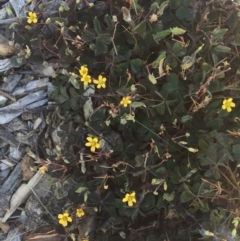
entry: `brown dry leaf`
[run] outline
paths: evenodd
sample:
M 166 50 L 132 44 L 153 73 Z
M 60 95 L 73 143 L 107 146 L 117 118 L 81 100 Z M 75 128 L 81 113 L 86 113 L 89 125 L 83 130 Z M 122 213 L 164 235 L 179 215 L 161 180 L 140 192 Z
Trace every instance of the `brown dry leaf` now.
M 31 169 L 31 165 L 32 167 L 34 166 L 34 162 L 32 158 L 28 156 L 26 156 L 23 159 L 22 163 L 21 161 L 21 167 L 23 174 L 23 180 L 26 181 L 31 179 L 31 178 L 34 174 L 33 170 L 32 172 Z
M 8 39 L 7 39 L 2 35 L 0 33 L 0 56 L 9 56 L 14 55 L 15 51 L 16 50 L 14 46 L 10 45 Z
M 165 217 L 165 219 L 171 219 L 169 220 L 176 218 L 180 218 L 179 214 L 173 209 L 169 209 Z
M 32 235 L 29 236 L 24 239 L 23 241 L 64 241 L 66 237 L 65 235 L 57 234 L 54 230 L 49 232 L 48 232 L 44 234 L 40 233 Z
M 1 222 L 0 223 L 0 229 L 5 233 L 7 233 L 8 232 L 10 228 L 8 224 Z
M 124 20 L 128 23 L 130 23 L 132 20 L 130 12 L 130 10 L 125 7 L 122 7 L 123 17 Z
M 165 58 L 162 58 L 159 63 L 159 67 L 158 68 L 159 72 L 159 76 L 161 77 L 165 75 L 164 68 L 163 70 L 163 65 Z

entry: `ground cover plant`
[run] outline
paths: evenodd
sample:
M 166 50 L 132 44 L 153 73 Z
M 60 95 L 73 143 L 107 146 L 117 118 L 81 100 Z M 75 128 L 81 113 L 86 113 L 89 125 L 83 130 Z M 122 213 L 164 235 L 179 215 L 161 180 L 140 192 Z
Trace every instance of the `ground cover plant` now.
M 240 131 L 239 84 L 240 6 L 237 1 L 206 1 L 198 2 L 187 0 L 155 0 L 149 1 L 139 0 L 91 1 L 76 1 L 62 2 L 56 16 L 45 16 L 44 11 L 48 7 L 37 0 L 35 10 L 28 12 L 26 23 L 19 23 L 12 26 L 23 37 L 26 48 L 12 61 L 24 61 L 31 63 L 40 59 L 47 67 L 49 56 L 53 56 L 58 63 L 56 73 L 51 77 L 54 88 L 51 95 L 54 100 L 61 104 L 61 108 L 55 111 L 48 123 L 52 129 L 62 124 L 58 134 L 63 144 L 52 148 L 46 147 L 38 163 L 41 171 L 51 175 L 55 181 L 61 183 L 65 177 L 70 176 L 74 179 L 75 183 L 67 195 L 68 200 L 62 207 L 62 212 L 54 214 L 66 230 L 70 237 L 77 240 L 79 234 L 77 228 L 79 220 L 93 214 L 96 224 L 93 232 L 87 232 L 79 238 L 83 240 L 144 240 L 148 241 L 161 240 L 196 240 L 200 238 L 207 240 L 237 240 L 239 231 L 239 193 Z M 56 32 L 50 39 L 38 32 L 42 26 L 54 26 Z M 84 7 L 78 7 L 84 2 Z M 28 56 L 28 49 L 32 50 Z

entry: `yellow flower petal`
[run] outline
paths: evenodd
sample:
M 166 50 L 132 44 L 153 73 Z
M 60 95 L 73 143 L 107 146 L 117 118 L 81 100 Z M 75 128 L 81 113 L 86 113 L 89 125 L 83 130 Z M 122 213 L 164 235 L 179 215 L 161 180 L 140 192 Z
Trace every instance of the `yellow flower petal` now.
M 227 107 L 227 111 L 230 112 L 231 112 L 232 108 L 231 110 L 231 107 Z
M 98 142 L 95 146 L 97 149 L 100 148 L 100 144 Z
M 93 138 L 93 141 L 97 143 L 98 142 L 98 138 L 94 137 L 96 138 Z
M 90 142 L 92 142 L 93 138 L 91 137 L 87 137 L 86 139 Z
M 63 216 L 62 214 L 58 214 L 58 218 L 60 219 L 64 217 Z
M 230 105 L 231 107 L 235 107 L 236 106 L 235 103 L 231 102 Z
M 90 150 L 92 151 L 90 152 L 95 152 L 95 146 L 92 146 Z
M 68 222 L 72 222 L 72 218 L 70 217 L 68 217 L 67 220 Z
M 67 225 L 67 221 L 61 219 L 60 221 L 59 219 L 59 223 L 63 225 L 65 228 Z
M 128 200 L 128 206 L 133 206 L 133 204 L 132 200 Z

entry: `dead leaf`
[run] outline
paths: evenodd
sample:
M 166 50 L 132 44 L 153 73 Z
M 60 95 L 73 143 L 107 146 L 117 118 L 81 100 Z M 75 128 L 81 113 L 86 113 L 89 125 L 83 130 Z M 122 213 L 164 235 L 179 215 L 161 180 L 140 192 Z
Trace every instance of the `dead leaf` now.
M 34 162 L 32 158 L 28 156 L 26 156 L 23 159 L 22 163 L 21 161 L 21 167 L 23 174 L 23 179 L 24 181 L 28 180 L 32 179 L 31 178 L 34 174 L 35 173 L 31 171 L 31 167 L 35 166 L 34 165 Z
M 161 77 L 165 75 L 163 68 L 163 65 L 165 58 L 162 58 L 159 63 L 159 67 L 158 68 L 159 72 L 159 76 Z
M 67 236 L 59 234 L 54 231 L 51 231 L 45 234 L 41 233 L 40 233 L 28 236 L 22 241 L 64 241 L 66 237 Z
M 9 45 L 9 43 L 8 39 L 7 39 L 2 35 L 0 33 L 0 55 L 3 56 L 9 56 L 14 55 L 16 49 L 15 48 L 13 45 Z
M 130 23 L 132 21 L 131 16 L 129 9 L 125 8 L 127 7 L 122 7 L 123 17 L 124 20 L 128 23 Z
M 1 222 L 0 221 L 0 226 L 1 230 L 5 233 L 9 233 L 8 232 L 10 228 L 8 224 Z

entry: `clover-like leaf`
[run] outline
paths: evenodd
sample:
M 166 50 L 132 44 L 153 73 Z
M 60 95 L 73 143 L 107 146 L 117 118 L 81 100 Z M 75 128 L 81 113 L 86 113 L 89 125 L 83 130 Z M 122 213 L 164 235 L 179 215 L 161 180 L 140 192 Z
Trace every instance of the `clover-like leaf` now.
M 219 170 L 220 166 L 225 166 L 228 162 L 229 158 L 229 154 L 227 150 L 222 148 L 219 144 L 211 144 L 206 151 L 206 156 L 202 158 L 201 157 L 200 164 L 203 166 L 209 166 L 208 170 L 205 172 L 205 176 L 209 177 L 213 177 L 218 180 L 220 178 L 220 174 Z

